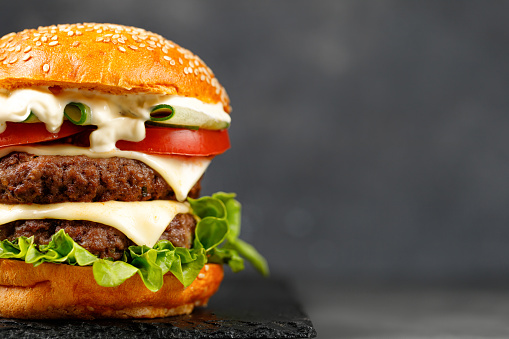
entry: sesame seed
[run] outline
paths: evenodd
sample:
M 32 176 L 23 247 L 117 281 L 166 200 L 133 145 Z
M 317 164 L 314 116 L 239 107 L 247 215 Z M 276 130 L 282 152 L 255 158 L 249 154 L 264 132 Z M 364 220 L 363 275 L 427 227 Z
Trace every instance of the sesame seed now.
M 18 52 L 21 50 L 21 46 L 19 45 L 18 44 L 15 48 L 15 51 Z
M 0 61 L 2 61 L 6 59 L 7 57 L 7 55 L 2 55 L 4 56 L 0 56 Z
M 118 34 L 116 34 L 112 36 L 113 39 L 117 39 L 121 36 Z
M 95 39 L 97 40 L 95 41 L 100 42 L 104 40 L 104 38 L 103 37 L 99 37 Z
M 81 36 L 83 33 L 81 31 L 77 31 L 75 32 L 76 36 Z
M 123 44 L 125 43 L 125 40 L 120 38 L 119 37 L 118 42 L 119 42 Z
M 139 48 L 137 46 L 133 45 L 129 45 L 130 48 L 134 50 L 137 50 Z
M 23 52 L 25 53 L 29 52 L 32 48 L 31 46 L 27 46 L 24 50 Z
M 58 44 L 58 41 L 53 41 L 48 44 L 50 46 L 54 46 Z
M 179 62 L 182 66 L 183 65 L 183 61 L 182 58 L 179 57 Z
M 44 64 L 43 66 L 43 70 L 44 72 L 48 72 L 50 68 L 49 64 Z
M 170 57 L 165 55 L 166 56 L 163 56 L 164 59 L 168 61 L 171 61 L 172 59 Z
M 58 37 L 59 36 L 55 35 L 50 39 L 54 41 L 58 39 Z
M 173 67 L 175 64 L 176 64 L 174 60 L 171 60 L 170 63 Z
M 74 41 L 72 45 L 74 47 L 75 47 L 79 46 L 80 42 L 76 41 Z
M 200 76 L 200 80 L 203 81 L 205 80 L 205 76 L 203 74 Z
M 29 54 L 25 54 L 22 59 L 24 61 L 26 61 L 30 59 L 31 57 L 31 55 Z
M 167 47 L 163 47 L 162 49 L 163 53 L 167 54 L 168 52 L 168 48 Z
M 14 47 L 11 47 L 7 49 L 9 52 L 13 52 L 14 51 Z
M 118 49 L 123 52 L 126 52 L 126 50 L 123 46 L 119 46 Z
M 37 41 L 36 44 L 36 46 L 40 46 L 43 44 L 39 41 Z
M 40 37 L 37 37 L 32 40 L 35 42 L 39 41 Z
M 46 36 L 42 36 L 44 37 L 41 37 L 41 41 L 43 42 L 47 42 L 48 38 Z
M 15 57 L 9 61 L 9 64 L 13 64 L 14 63 L 17 61 L 17 57 Z
M 139 45 L 140 48 L 144 48 L 146 45 L 142 43 L 142 44 Z
M 98 33 L 96 34 L 101 34 L 103 31 L 104 30 L 100 29 L 96 31 Z
M 106 37 L 104 40 L 105 43 L 108 43 L 112 40 L 108 37 Z
M 199 273 L 198 278 L 199 279 L 204 279 L 205 278 L 205 274 L 203 273 Z
M 6 45 L 6 43 L 2 43 L 1 45 L 0 43 L 0 48 L 4 48 Z
M 149 47 L 147 47 L 148 50 L 153 51 L 154 49 L 155 48 Z
M 74 34 L 75 33 L 71 30 L 66 34 L 69 36 L 73 36 Z

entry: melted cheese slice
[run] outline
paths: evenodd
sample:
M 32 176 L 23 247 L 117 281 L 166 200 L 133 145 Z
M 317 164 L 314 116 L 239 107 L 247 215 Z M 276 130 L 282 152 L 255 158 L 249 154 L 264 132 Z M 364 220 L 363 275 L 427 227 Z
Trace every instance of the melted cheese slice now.
M 0 204 L 0 224 L 4 224 L 12 221 L 30 219 L 52 219 L 75 220 L 85 220 L 104 224 L 116 228 L 138 245 L 154 246 L 163 232 L 177 214 L 190 212 L 189 204 L 163 200 L 132 202 L 120 202 L 116 201 L 84 203 L 72 202 L 43 205 L 31 204 L 24 204 L 12 205 Z
M 85 155 L 92 158 L 104 158 L 119 157 L 139 160 L 159 173 L 168 184 L 174 191 L 178 201 L 184 201 L 191 189 L 201 177 L 210 163 L 212 157 L 194 157 L 176 156 L 154 155 L 131 151 L 126 151 L 114 150 L 107 152 L 94 152 L 87 148 L 70 145 L 58 145 L 54 146 L 39 146 L 35 147 L 27 146 L 16 146 L 0 148 L 0 158 L 5 156 L 12 152 L 24 152 L 37 155 L 59 155 L 68 156 Z

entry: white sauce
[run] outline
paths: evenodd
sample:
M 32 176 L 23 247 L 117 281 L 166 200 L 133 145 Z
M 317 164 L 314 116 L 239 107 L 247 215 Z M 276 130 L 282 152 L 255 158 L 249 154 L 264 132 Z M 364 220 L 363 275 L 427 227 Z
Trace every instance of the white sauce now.
M 214 104 L 206 104 L 197 99 L 177 96 L 140 94 L 126 95 L 110 95 L 92 91 L 67 90 L 55 95 L 46 88 L 38 88 L 36 89 L 20 89 L 12 91 L 4 91 L 0 93 L 0 132 L 6 129 L 5 121 L 21 122 L 27 119 L 31 112 L 42 122 L 46 124 L 47 130 L 51 132 L 57 132 L 64 119 L 64 110 L 67 104 L 74 102 L 82 103 L 90 107 L 91 115 L 90 124 L 98 127 L 91 135 L 91 149 L 95 152 L 106 152 L 115 149 L 115 143 L 119 140 L 124 140 L 137 142 L 145 139 L 145 122 L 149 120 L 152 107 L 162 104 L 171 105 L 174 109 L 174 115 L 171 119 L 159 123 L 181 126 L 193 126 L 208 129 L 224 129 L 230 124 L 230 116 L 224 110 L 221 103 Z

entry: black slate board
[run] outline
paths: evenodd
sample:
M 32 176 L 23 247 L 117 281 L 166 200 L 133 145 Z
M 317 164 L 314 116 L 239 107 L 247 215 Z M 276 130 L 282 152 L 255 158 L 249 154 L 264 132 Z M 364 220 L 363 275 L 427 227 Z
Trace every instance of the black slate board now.
M 69 320 L 47 321 L 34 321 L 10 319 L 0 319 L 0 338 L 142 338 L 311 338 L 317 335 L 310 320 L 302 310 L 291 287 L 282 280 L 264 279 L 258 277 L 240 278 L 227 276 L 218 293 L 213 296 L 207 308 L 197 308 L 191 315 L 149 320 L 103 320 L 87 321 Z

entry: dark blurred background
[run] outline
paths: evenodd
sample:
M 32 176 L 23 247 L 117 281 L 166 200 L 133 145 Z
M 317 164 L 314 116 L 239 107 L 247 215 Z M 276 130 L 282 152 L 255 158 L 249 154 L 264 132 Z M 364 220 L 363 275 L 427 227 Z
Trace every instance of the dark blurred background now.
M 237 192 L 244 207 L 243 238 L 252 243 L 269 259 L 273 275 L 297 279 L 301 284 L 310 280 L 332 283 L 350 281 L 478 281 L 509 278 L 509 111 L 509 2 L 461 1 L 268 1 L 72 1 L 11 1 L 3 4 L 0 14 L 0 35 L 41 25 L 80 22 L 110 22 L 135 26 L 157 32 L 198 54 L 212 68 L 232 99 L 231 150 L 215 159 L 205 179 L 204 194 L 220 190 Z

